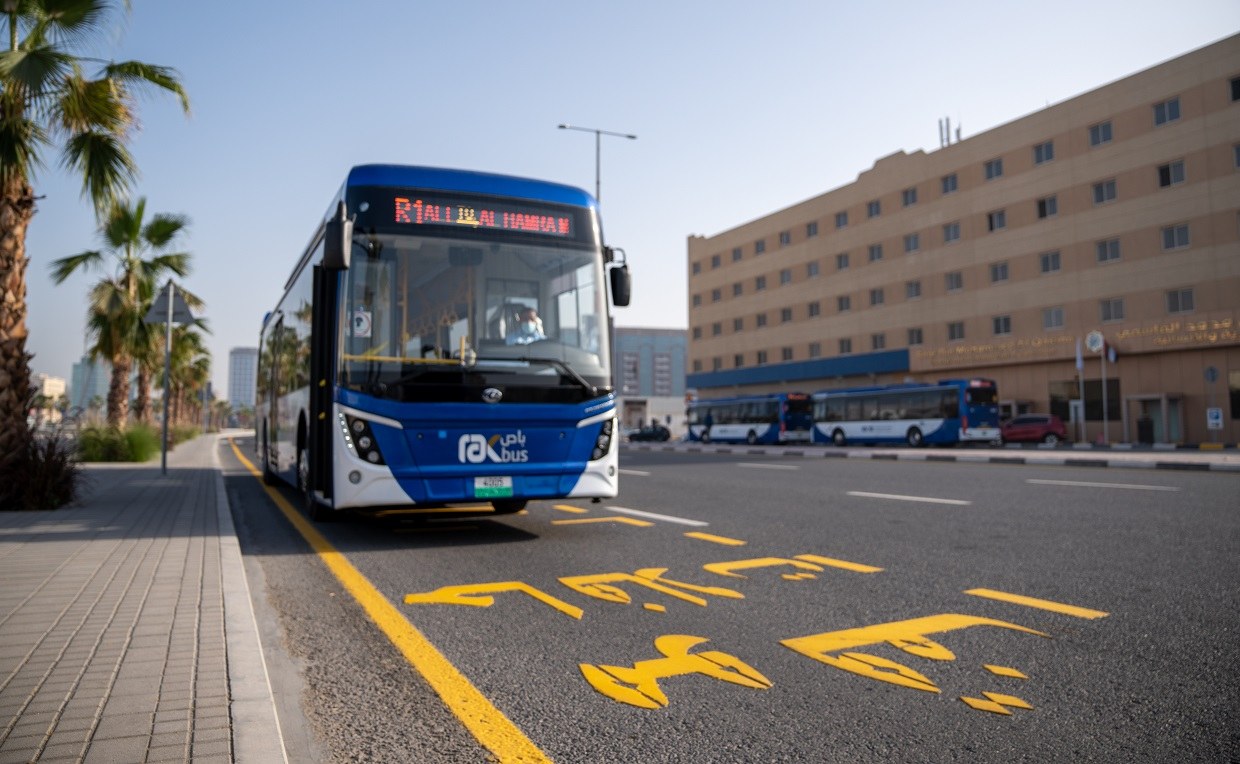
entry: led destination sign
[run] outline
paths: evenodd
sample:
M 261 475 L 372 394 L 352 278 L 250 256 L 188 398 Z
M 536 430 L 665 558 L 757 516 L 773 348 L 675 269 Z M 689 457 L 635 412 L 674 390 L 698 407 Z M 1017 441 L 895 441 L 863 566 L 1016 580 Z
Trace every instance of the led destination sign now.
M 575 236 L 573 215 L 556 208 L 542 208 L 524 205 L 462 203 L 458 200 L 435 199 L 411 195 L 393 197 L 394 220 L 395 224 L 421 226 L 465 226 L 474 228 L 528 233 L 559 238 L 571 238 Z

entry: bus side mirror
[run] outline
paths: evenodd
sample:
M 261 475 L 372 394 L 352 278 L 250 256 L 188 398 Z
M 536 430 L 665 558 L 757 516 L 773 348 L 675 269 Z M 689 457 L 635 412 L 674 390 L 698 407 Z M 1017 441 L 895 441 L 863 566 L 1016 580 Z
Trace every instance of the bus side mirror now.
M 345 204 L 342 200 L 338 205 L 336 215 L 325 223 L 324 253 L 322 265 L 326 270 L 335 271 L 345 270 L 349 268 L 352 245 L 352 236 L 353 222 L 347 216 Z
M 631 277 L 626 263 L 612 268 L 610 272 L 610 277 L 613 305 L 623 307 L 630 305 L 631 293 Z

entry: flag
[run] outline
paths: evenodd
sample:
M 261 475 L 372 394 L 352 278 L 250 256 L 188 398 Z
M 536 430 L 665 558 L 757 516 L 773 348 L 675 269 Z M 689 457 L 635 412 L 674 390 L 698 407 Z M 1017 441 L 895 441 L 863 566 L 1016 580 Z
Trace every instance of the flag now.
M 1076 343 L 1076 347 L 1075 366 L 1078 371 L 1082 371 L 1084 366 L 1082 354 L 1082 347 L 1080 338 L 1078 336 Z

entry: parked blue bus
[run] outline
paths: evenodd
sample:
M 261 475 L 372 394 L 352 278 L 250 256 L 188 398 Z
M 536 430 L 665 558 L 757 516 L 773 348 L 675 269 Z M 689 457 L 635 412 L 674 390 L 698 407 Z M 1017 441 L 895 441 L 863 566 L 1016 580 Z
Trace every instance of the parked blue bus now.
M 531 499 L 616 497 L 617 491 L 616 408 L 608 338 L 610 305 L 628 305 L 631 280 L 621 251 L 604 245 L 596 200 L 584 191 L 559 184 L 499 175 L 423 167 L 369 165 L 353 167 L 294 267 L 276 308 L 265 318 L 260 337 L 256 446 L 266 481 L 285 481 L 302 491 L 309 514 L 317 520 L 334 520 L 342 510 L 385 511 L 482 504 L 480 511 L 515 513 Z
M 777 393 L 773 394 L 690 401 L 688 408 L 688 434 L 691 441 L 760 444 L 810 443 L 813 422 L 811 396 L 803 393 Z
M 963 442 L 992 442 L 1000 439 L 997 386 L 992 379 L 968 379 L 829 390 L 813 394 L 813 442 L 843 446 L 851 443 L 872 444 L 904 442 L 911 446 L 934 445 L 952 445 Z

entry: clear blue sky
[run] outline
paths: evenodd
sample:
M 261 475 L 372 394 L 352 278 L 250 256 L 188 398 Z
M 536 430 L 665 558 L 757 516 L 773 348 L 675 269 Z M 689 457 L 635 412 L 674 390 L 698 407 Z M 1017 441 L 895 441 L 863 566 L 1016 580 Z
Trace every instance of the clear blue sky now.
M 603 138 L 601 199 L 606 239 L 628 252 L 635 288 L 633 305 L 616 313 L 618 326 L 686 327 L 685 240 L 691 234 L 710 235 L 850 182 L 875 160 L 895 151 L 938 148 L 938 120 L 948 115 L 966 138 L 1240 31 L 1240 1 L 1228 0 L 971 1 L 852 3 L 794 0 L 759 3 L 726 0 L 591 2 L 393 2 L 320 0 L 192 3 L 133 0 L 132 12 L 94 54 L 102 58 L 139 60 L 177 68 L 191 98 L 193 114 L 186 120 L 171 97 L 145 98 L 133 147 L 142 175 L 135 192 L 148 198 L 147 211 L 186 214 L 193 223 L 182 247 L 192 253 L 195 269 L 185 284 L 206 300 L 217 395 L 226 396 L 228 349 L 256 345 L 260 321 L 276 302 L 289 271 L 351 165 L 372 162 L 419 164 L 501 172 L 565 182 L 594 191 L 594 136 L 555 128 L 562 122 L 639 135 L 638 141 Z M 41 198 L 28 238 L 29 328 L 33 370 L 67 378 L 84 348 L 85 292 L 98 275 L 78 276 L 54 287 L 47 266 L 56 258 L 99 247 L 94 218 L 77 182 L 58 168 L 53 155 L 34 185 Z

